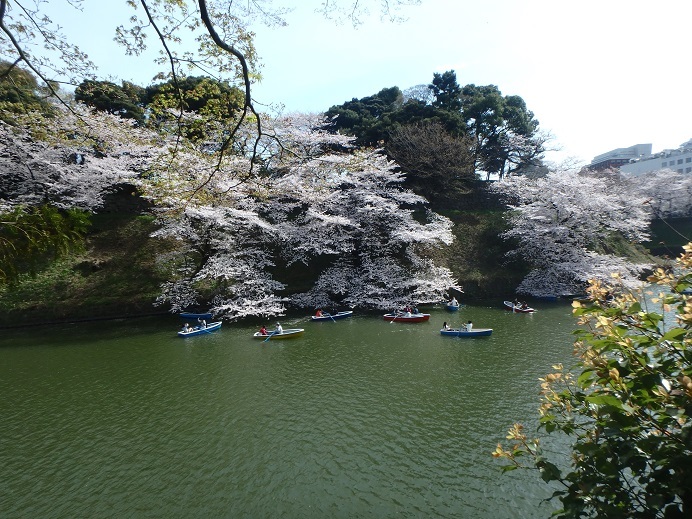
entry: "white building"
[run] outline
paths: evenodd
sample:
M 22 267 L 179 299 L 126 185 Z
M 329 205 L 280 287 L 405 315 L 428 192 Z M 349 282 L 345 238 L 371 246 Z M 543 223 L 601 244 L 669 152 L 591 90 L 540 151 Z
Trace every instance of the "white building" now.
M 636 175 L 667 169 L 680 173 L 692 173 L 692 138 L 684 143 L 677 149 L 672 149 L 664 150 L 655 154 L 651 154 L 630 160 L 629 162 L 620 166 L 620 172 Z
M 639 144 L 631 146 L 627 148 L 619 148 L 599 155 L 594 158 L 588 168 L 594 170 L 613 169 L 629 163 L 642 157 L 651 156 L 652 144 L 648 144 Z

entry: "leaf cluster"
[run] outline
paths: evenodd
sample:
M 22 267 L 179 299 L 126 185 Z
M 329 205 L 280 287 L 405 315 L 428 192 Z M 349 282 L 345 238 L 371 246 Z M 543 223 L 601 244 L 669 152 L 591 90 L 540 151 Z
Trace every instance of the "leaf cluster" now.
M 577 356 L 576 377 L 556 365 L 556 371 L 543 378 L 540 428 L 547 433 L 559 433 L 571 439 L 572 458 L 569 467 L 561 467 L 547 460 L 537 439 L 529 439 L 516 424 L 507 437 L 515 442 L 508 450 L 500 444 L 493 455 L 509 460 L 511 469 L 521 466 L 520 457 L 529 456 L 545 481 L 562 485 L 553 496 L 563 504 L 558 517 L 629 517 L 646 518 L 689 517 L 692 512 L 692 410 L 692 300 L 688 294 L 692 285 L 692 244 L 687 244 L 674 272 L 659 269 L 648 280 L 660 289 L 660 294 L 627 291 L 617 285 L 607 286 L 594 282 L 589 289 L 593 304 L 574 303 L 574 312 L 582 326 L 576 333 L 575 352 Z

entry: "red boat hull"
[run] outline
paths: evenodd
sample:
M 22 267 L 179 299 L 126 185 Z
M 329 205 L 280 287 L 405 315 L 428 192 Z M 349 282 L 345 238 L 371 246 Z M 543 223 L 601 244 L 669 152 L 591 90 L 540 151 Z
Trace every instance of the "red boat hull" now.
M 398 315 L 390 314 L 386 314 L 382 317 L 387 321 L 392 322 L 392 321 L 397 322 L 416 323 L 421 322 L 428 321 L 430 317 L 430 314 L 413 314 L 410 316 Z

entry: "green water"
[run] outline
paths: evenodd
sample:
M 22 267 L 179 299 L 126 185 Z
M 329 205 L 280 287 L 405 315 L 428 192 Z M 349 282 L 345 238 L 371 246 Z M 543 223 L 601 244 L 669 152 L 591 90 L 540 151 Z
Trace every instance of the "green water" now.
M 534 473 L 517 471 L 503 476 L 490 454 L 515 420 L 535 428 L 540 378 L 557 362 L 570 363 L 574 322 L 569 305 L 543 304 L 535 314 L 513 314 L 498 307 L 467 307 L 453 315 L 440 308 L 423 309 L 433 314 L 428 324 L 387 323 L 377 315 L 355 315 L 351 319 L 313 323 L 305 315 L 283 318 L 283 328 L 305 327 L 305 335 L 292 340 L 263 342 L 250 338 L 259 326 L 225 323 L 218 333 L 184 339 L 175 336 L 180 323 L 173 317 L 79 324 L 5 331 L 0 344 L 0 514 L 4 518 L 144 517 L 177 518 L 322 518 L 457 517 L 482 518 L 549 517 L 553 507 L 540 501 L 551 493 Z M 491 338 L 443 338 L 438 331 L 445 320 L 454 325 L 472 319 L 476 327 L 493 327 Z

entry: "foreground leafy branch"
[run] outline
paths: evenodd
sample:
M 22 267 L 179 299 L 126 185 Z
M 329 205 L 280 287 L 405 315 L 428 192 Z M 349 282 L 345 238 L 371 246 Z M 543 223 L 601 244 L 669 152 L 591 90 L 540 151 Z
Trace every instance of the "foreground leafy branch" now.
M 548 459 L 539 439 L 529 437 L 520 424 L 514 424 L 507 436 L 510 446 L 499 444 L 492 456 L 509 461 L 504 470 L 531 467 L 538 470 L 544 481 L 560 486 L 552 497 L 561 501 L 562 509 L 555 514 L 560 517 L 624 517 L 649 518 L 689 517 L 692 512 L 692 394 L 692 286 L 692 244 L 687 244 L 673 271 L 659 269 L 647 279 L 661 289 L 658 294 L 629 291 L 595 282 L 589 286 L 593 304 L 573 303 L 581 328 L 576 332 L 575 353 L 578 358 L 575 375 L 558 366 L 542 380 L 542 400 L 539 430 L 562 433 L 571 440 L 571 461 L 562 467 Z M 533 463 L 525 465 L 521 458 L 528 458 Z

